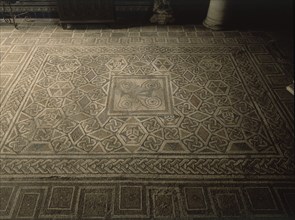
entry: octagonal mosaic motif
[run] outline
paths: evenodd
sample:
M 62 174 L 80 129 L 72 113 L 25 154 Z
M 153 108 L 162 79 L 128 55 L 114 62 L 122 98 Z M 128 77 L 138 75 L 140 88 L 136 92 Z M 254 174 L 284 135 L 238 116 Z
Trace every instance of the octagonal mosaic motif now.
M 126 124 L 123 126 L 122 127 L 118 133 L 118 137 L 119 139 L 129 151 L 133 152 L 137 150 L 141 145 L 145 139 L 147 135 L 147 133 L 145 129 L 142 125 L 138 124 L 134 124 L 130 123 L 132 124 Z
M 204 58 L 206 59 L 202 59 L 199 64 L 199 67 L 206 71 L 218 71 L 222 68 L 222 64 L 217 61 L 214 59 L 208 59 Z

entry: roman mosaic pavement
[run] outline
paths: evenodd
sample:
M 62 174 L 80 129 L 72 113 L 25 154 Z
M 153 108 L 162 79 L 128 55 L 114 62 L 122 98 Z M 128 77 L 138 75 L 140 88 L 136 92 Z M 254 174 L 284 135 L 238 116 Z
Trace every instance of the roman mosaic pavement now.
M 197 26 L 156 26 L 110 29 L 91 29 L 63 30 L 54 23 L 23 23 L 18 31 L 9 26 L 1 25 L 1 43 L 0 172 L 1 176 L 0 195 L 0 219 L 196 219 L 205 217 L 211 219 L 237 217 L 245 218 L 274 217 L 282 219 L 290 219 L 294 216 L 295 190 L 294 180 L 293 99 L 285 90 L 285 86 L 290 82 L 286 73 L 291 69 L 277 57 L 278 51 L 268 45 L 271 35 L 263 32 L 212 32 Z

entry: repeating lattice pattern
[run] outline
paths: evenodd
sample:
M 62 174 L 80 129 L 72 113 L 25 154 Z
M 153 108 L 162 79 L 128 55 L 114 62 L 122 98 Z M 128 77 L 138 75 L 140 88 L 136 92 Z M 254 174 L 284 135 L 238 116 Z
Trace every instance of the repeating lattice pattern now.
M 1 74 L 7 79 L 1 88 L 5 95 L 1 99 L 0 117 L 1 157 L 1 174 L 6 175 L 63 175 L 104 174 L 149 175 L 160 174 L 186 176 L 198 174 L 222 176 L 234 173 L 241 175 L 259 175 L 290 174 L 294 171 L 293 158 L 293 136 L 286 112 L 282 111 L 277 103 L 277 92 L 269 89 L 275 87 L 274 80 L 284 76 L 284 69 L 277 62 L 265 45 L 267 34 L 257 32 L 214 32 L 199 30 L 195 27 L 170 26 L 166 29 L 158 27 L 118 30 L 60 31 L 55 25 L 43 27 L 38 25 L 29 27 L 27 31 L 15 33 L 2 28 L 1 51 L 4 55 L 1 64 Z

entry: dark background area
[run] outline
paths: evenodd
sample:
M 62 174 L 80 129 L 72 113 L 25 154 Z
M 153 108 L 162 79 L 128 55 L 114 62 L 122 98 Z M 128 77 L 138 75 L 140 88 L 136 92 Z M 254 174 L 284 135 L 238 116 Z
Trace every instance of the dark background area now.
M 233 4 L 231 12 L 233 17 L 232 21 L 233 21 L 232 25 L 240 28 L 245 27 L 285 28 L 289 28 L 293 26 L 293 0 L 232 0 Z M 147 23 L 152 11 L 153 0 L 113 0 L 115 7 L 117 21 L 121 22 L 123 21 L 130 22 L 135 21 L 143 23 Z M 207 11 L 209 4 L 209 0 L 172 0 L 172 4 L 177 23 L 200 24 L 206 16 Z M 24 11 L 29 12 L 29 17 L 48 18 L 58 18 L 58 14 L 56 8 L 56 0 L 19 0 L 13 7 L 15 11 L 21 12 Z M 82 3 L 88 0 L 81 0 Z M 0 10 L 3 11 L 2 7 Z

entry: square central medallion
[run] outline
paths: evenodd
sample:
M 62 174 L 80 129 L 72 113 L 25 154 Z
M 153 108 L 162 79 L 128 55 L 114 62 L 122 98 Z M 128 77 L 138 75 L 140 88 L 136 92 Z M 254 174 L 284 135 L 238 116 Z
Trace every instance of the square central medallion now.
M 108 103 L 108 111 L 109 115 L 115 115 L 119 116 L 130 115 L 168 115 L 172 114 L 172 99 L 170 86 L 168 76 L 112 76 L 109 96 Z

